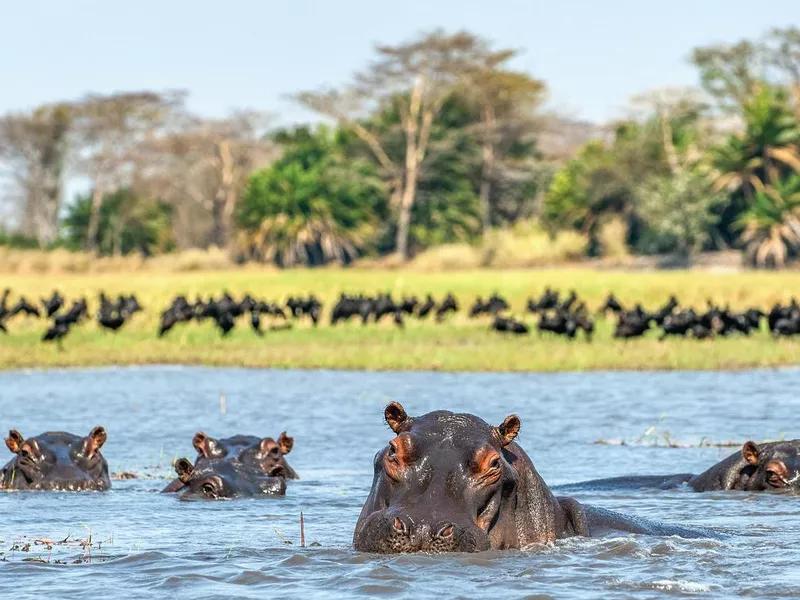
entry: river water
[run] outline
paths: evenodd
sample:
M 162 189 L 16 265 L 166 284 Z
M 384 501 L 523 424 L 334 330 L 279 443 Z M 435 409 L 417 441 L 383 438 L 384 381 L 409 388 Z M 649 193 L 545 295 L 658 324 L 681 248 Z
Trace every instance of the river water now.
M 468 555 L 373 556 L 355 553 L 350 545 L 354 525 L 371 483 L 371 458 L 392 436 L 382 421 L 382 408 L 389 399 L 400 401 L 411 415 L 438 409 L 472 412 L 495 424 L 513 411 L 522 417 L 520 441 L 549 485 L 631 473 L 700 472 L 737 448 L 696 447 L 701 440 L 738 441 L 800 437 L 799 370 L 729 373 L 463 374 L 244 370 L 179 367 L 0 372 L 1 430 L 16 428 L 29 437 L 50 429 L 86 434 L 97 424 L 109 430 L 104 452 L 112 472 L 134 472 L 147 477 L 114 481 L 110 493 L 2 493 L 0 502 L 0 591 L 63 598 L 86 596 L 264 598 L 414 597 L 584 598 L 690 596 L 715 597 L 800 597 L 800 499 L 785 496 L 729 492 L 696 494 L 685 491 L 584 492 L 573 495 L 580 501 L 665 521 L 709 527 L 725 535 L 721 540 L 688 540 L 627 535 L 598 539 L 567 539 L 549 547 Z M 216 437 L 242 433 L 276 437 L 284 429 L 296 439 L 289 461 L 302 478 L 289 484 L 286 498 L 216 502 L 184 502 L 156 492 L 165 484 L 174 457 L 195 455 L 190 439 L 198 429 Z M 306 548 L 299 547 L 299 512 L 305 515 Z M 220 394 L 225 394 L 227 412 L 220 412 Z M 664 447 L 666 439 L 685 447 Z

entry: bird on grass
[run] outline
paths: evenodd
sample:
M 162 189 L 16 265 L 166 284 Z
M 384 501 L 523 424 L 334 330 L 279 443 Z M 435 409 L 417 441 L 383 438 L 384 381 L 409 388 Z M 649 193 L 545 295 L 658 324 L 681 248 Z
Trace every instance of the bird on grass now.
M 55 323 L 47 330 L 42 338 L 42 342 L 49 342 L 54 341 L 57 343 L 59 350 L 63 349 L 63 339 L 67 336 L 70 331 L 70 324 L 61 322 L 59 323 Z
M 256 310 L 251 311 L 251 312 L 251 326 L 254 331 L 259 337 L 263 337 L 264 333 L 261 329 L 260 313 Z

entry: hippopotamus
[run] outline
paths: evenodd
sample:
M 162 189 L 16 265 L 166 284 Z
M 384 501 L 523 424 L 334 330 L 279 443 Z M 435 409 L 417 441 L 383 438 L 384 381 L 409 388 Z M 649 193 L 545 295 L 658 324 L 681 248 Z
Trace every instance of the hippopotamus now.
M 800 440 L 792 440 L 758 444 L 752 441 L 746 442 L 740 450 L 700 474 L 683 474 L 640 476 L 627 476 L 593 480 L 575 484 L 570 484 L 559 487 L 599 489 L 642 488 L 670 489 L 685 486 L 696 492 L 735 490 L 754 492 L 765 492 L 780 491 L 797 493 L 800 489 Z
M 104 428 L 97 426 L 87 436 L 82 437 L 66 432 L 47 432 L 35 437 L 25 439 L 17 430 L 11 430 L 5 441 L 7 446 L 16 456 L 4 466 L 0 474 L 0 489 L 13 490 L 90 491 L 101 491 L 110 489 L 111 485 L 107 463 L 100 450 L 108 438 Z
M 269 437 L 264 438 L 248 435 L 238 435 L 222 439 L 216 439 L 208 436 L 203 432 L 197 432 L 193 439 L 193 444 L 198 454 L 193 466 L 198 467 L 208 460 L 225 460 L 231 462 L 239 462 L 249 466 L 259 471 L 264 475 L 289 479 L 299 479 L 297 473 L 286 461 L 285 456 L 292 451 L 294 439 L 282 431 L 277 441 Z M 163 491 L 167 493 L 181 490 L 185 484 L 179 478 L 171 482 Z
M 285 477 L 265 475 L 261 470 L 242 462 L 215 458 L 202 461 L 193 465 L 187 457 L 176 461 L 175 469 L 182 484 L 181 499 L 208 499 L 212 500 L 256 497 L 285 496 L 286 482 Z
M 475 415 L 438 411 L 411 418 L 399 403 L 394 402 L 385 407 L 385 420 L 396 435 L 375 457 L 373 485 L 356 524 L 353 541 L 356 550 L 375 553 L 438 552 L 472 552 L 493 549 L 510 549 L 551 542 L 568 536 L 597 536 L 610 531 L 690 537 L 714 537 L 713 532 L 660 523 L 581 504 L 574 499 L 555 496 L 538 473 L 529 457 L 515 441 L 521 426 L 520 418 L 512 413 L 498 426 L 492 426 Z

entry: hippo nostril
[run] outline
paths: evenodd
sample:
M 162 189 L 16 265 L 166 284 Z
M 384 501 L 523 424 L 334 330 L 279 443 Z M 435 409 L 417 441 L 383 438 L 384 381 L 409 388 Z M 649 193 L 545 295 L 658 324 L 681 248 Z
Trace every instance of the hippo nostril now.
M 393 528 L 399 533 L 403 535 L 407 535 L 408 530 L 404 522 L 400 519 L 396 517 L 393 522 Z
M 454 527 L 451 523 L 444 526 L 437 532 L 436 537 L 441 538 L 451 538 L 454 532 Z

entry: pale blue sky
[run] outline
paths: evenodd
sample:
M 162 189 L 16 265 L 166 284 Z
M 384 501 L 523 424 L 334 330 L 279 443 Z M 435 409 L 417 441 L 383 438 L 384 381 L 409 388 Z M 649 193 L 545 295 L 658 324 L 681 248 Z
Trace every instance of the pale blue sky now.
M 76 98 L 88 91 L 103 92 L 126 89 L 188 88 L 191 108 L 203 114 L 220 115 L 235 107 L 252 107 L 276 112 L 283 122 L 309 119 L 309 115 L 284 98 L 293 91 L 342 82 L 369 59 L 374 42 L 399 42 L 421 31 L 441 26 L 449 30 L 465 28 L 494 40 L 498 45 L 522 48 L 526 51 L 516 65 L 548 81 L 552 106 L 575 116 L 597 121 L 619 116 L 629 97 L 643 90 L 664 85 L 688 85 L 696 82 L 696 74 L 686 60 L 692 46 L 758 36 L 772 26 L 800 25 L 800 0 L 773 0 L 758 3 L 753 0 L 441 0 L 280 0 L 193 0 L 139 0 L 132 2 L 88 0 L 0 0 L 0 113 L 59 99 Z

